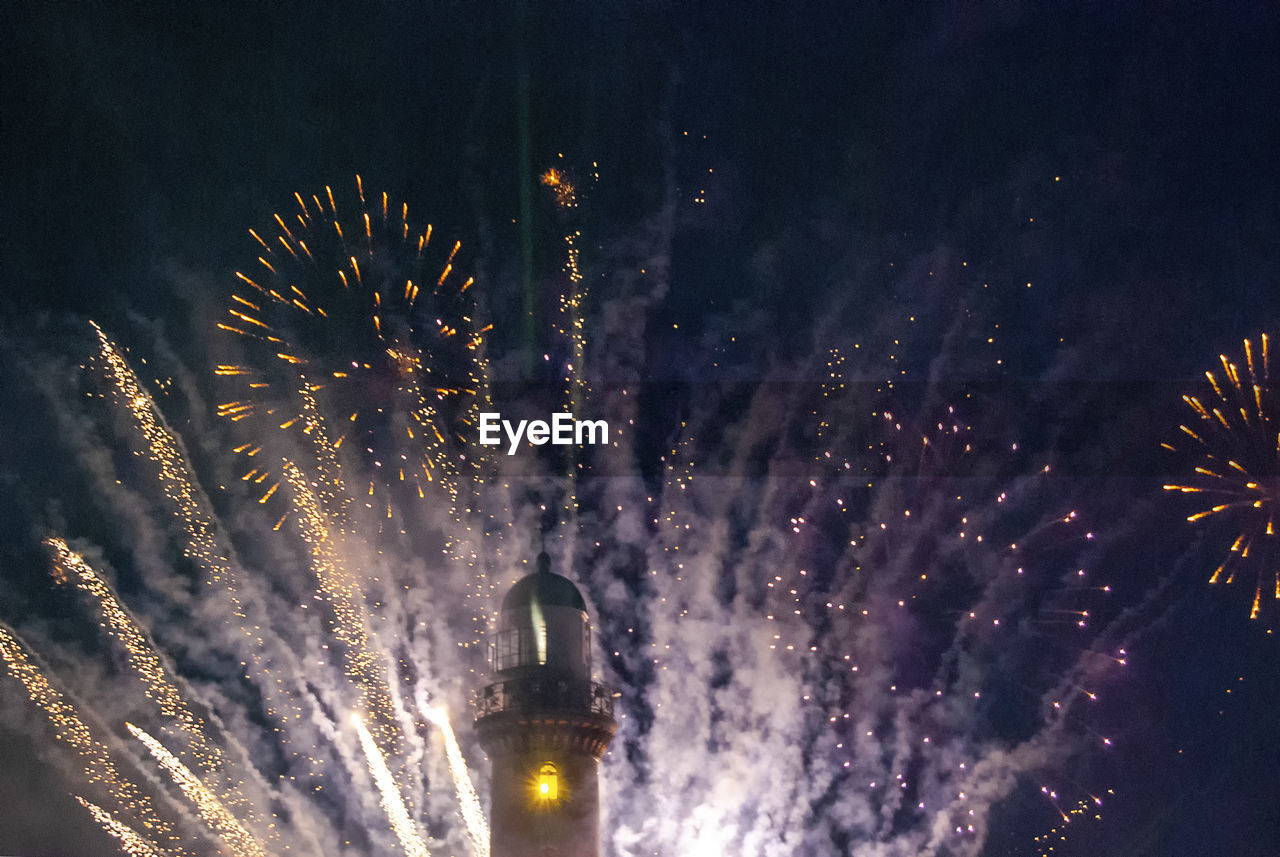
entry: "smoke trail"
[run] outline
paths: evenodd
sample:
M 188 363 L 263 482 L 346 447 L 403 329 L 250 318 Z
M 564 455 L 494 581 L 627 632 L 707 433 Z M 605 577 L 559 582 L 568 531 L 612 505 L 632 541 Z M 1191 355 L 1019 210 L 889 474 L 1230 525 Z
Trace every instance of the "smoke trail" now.
M 58 739 L 72 748 L 80 758 L 87 780 L 100 786 L 114 799 L 121 810 L 137 819 L 153 840 L 166 842 L 171 853 L 183 855 L 170 825 L 158 816 L 149 797 L 119 772 L 105 744 L 95 738 L 70 701 L 53 686 L 31 658 L 8 625 L 0 622 L 0 653 L 11 675 L 22 684 L 32 702 L 45 713 Z
M 253 837 L 207 787 L 178 759 L 151 736 L 131 723 L 126 723 L 127 729 L 144 744 L 156 760 L 170 775 L 206 823 L 240 857 L 266 857 L 265 847 Z
M 429 720 L 440 728 L 444 742 L 449 768 L 454 784 L 462 816 L 467 829 L 475 857 L 489 857 L 490 839 L 489 826 L 452 727 L 447 711 L 438 707 L 431 707 L 424 711 Z
M 187 752 L 195 759 L 197 767 L 207 776 L 215 776 L 222 780 L 227 761 L 220 748 L 210 740 L 204 722 L 191 709 L 182 693 L 169 678 L 169 672 L 152 644 L 129 612 L 120 602 L 110 587 L 79 554 L 72 551 L 64 540 L 54 537 L 44 542 L 53 551 L 55 573 L 62 577 L 73 576 L 76 586 L 91 597 L 100 614 L 101 623 L 124 649 L 130 666 L 144 685 L 146 696 L 158 704 L 164 716 L 171 719 L 188 738 Z M 221 787 L 221 800 L 232 807 L 253 813 L 246 798 L 237 788 L 224 783 Z
M 164 852 L 154 847 L 146 838 L 141 836 L 100 807 L 77 795 L 76 799 L 91 815 L 98 824 L 119 842 L 121 847 L 132 857 L 164 857 Z
M 347 569 L 329 531 L 327 518 L 321 510 L 307 480 L 295 464 L 287 461 L 284 465 L 285 476 L 293 492 L 300 530 L 311 551 L 312 566 L 320 591 L 334 611 L 334 637 L 342 643 L 346 665 L 343 672 L 358 690 L 360 710 L 371 716 L 380 746 L 390 755 L 397 755 L 402 751 L 403 739 L 396 725 L 396 709 L 379 655 L 371 646 L 360 585 Z
M 402 845 L 407 857 L 430 857 L 426 844 L 422 839 L 409 815 L 402 796 L 379 748 L 358 714 L 352 714 L 351 721 L 357 731 L 368 766 L 380 793 L 382 806 L 394 832 Z
M 183 553 L 198 563 L 205 574 L 205 584 L 220 588 L 230 600 L 233 618 L 239 620 L 236 630 L 250 644 L 253 670 L 247 672 L 271 679 L 261 685 L 270 710 L 283 721 L 304 721 L 294 680 L 305 674 L 288 646 L 268 644 L 269 636 L 263 629 L 271 624 L 260 619 L 261 603 L 249 608 L 242 597 L 242 584 L 217 539 L 215 521 L 206 498 L 196 484 L 178 439 L 165 425 L 150 397 L 142 387 L 128 363 L 98 325 L 93 324 L 114 390 L 115 398 L 127 408 L 141 433 L 149 457 L 158 468 L 158 477 L 163 493 L 173 503 L 187 540 Z M 293 750 L 293 755 L 306 759 L 315 767 L 319 763 L 308 751 Z M 280 739 L 287 744 L 291 737 L 285 732 Z M 284 670 L 275 665 L 282 663 L 288 666 Z

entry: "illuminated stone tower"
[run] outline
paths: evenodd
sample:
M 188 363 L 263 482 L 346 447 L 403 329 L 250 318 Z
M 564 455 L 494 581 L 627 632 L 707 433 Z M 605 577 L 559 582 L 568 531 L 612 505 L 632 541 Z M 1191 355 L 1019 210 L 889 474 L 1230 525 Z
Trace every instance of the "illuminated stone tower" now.
M 599 857 L 599 823 L 598 764 L 615 731 L 611 697 L 604 687 L 592 681 L 590 629 L 584 599 L 571 581 L 551 571 L 547 553 L 540 554 L 536 570 L 516 583 L 504 598 L 497 635 L 490 646 L 490 683 L 478 694 L 475 725 L 480 739 L 492 761 L 491 821 L 491 857 Z

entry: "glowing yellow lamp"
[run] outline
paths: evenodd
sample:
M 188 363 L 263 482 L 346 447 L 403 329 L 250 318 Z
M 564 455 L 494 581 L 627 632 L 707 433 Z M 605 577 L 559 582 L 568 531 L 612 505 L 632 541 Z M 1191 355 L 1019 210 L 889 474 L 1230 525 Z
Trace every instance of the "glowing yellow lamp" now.
M 539 770 L 537 781 L 537 793 L 542 800 L 553 801 L 558 799 L 558 771 L 554 764 L 548 762 L 543 764 Z

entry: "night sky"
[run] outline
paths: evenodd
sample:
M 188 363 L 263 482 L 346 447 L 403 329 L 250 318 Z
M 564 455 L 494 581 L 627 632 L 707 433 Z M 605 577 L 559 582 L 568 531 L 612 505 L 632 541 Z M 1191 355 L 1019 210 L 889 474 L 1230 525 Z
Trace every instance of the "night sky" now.
M 0 438 L 0 618 L 56 664 L 99 645 L 70 619 L 75 600 L 53 588 L 40 540 L 54 530 L 92 546 L 145 616 L 165 612 L 146 592 L 147 563 L 120 541 L 82 457 L 61 454 L 55 436 L 107 416 L 67 413 L 37 378 L 84 393 L 94 320 L 139 363 L 147 357 L 186 392 L 158 402 L 210 483 L 232 471 L 211 368 L 221 359 L 214 326 L 255 249 L 246 231 L 323 186 L 385 188 L 443 235 L 459 239 L 489 318 L 496 388 L 527 404 L 548 402 L 567 348 L 552 332 L 567 228 L 579 229 L 588 279 L 587 331 L 601 403 L 628 387 L 640 398 L 632 461 L 595 460 L 601 487 L 632 478 L 654 493 L 680 421 L 702 418 L 701 465 L 745 494 L 782 453 L 747 449 L 769 415 L 746 404 L 763 387 L 818 391 L 827 348 L 888 340 L 906 317 L 917 333 L 897 345 L 899 408 L 924 414 L 942 397 L 961 396 L 982 414 L 982 451 L 1018 443 L 1054 466 L 1050 495 L 1028 512 L 1028 527 L 1050 508 L 1076 509 L 1098 545 L 1042 548 L 1051 566 L 1087 563 L 1095 585 L 1111 587 L 1091 618 L 1107 645 L 1132 648 L 1123 671 L 1072 671 L 1056 631 L 986 666 L 1037 695 L 1060 674 L 1089 675 L 1100 698 L 1081 717 L 1081 748 L 994 800 L 979 842 L 934 854 L 1029 855 L 1057 818 L 1039 783 L 1064 784 L 1064 806 L 1109 788 L 1099 821 L 1078 821 L 1054 855 L 1280 855 L 1280 650 L 1278 601 L 1249 621 L 1255 566 L 1227 586 L 1206 583 L 1234 538 L 1231 521 L 1184 522 L 1206 505 L 1160 488 L 1192 477 L 1194 462 L 1161 449 L 1194 414 L 1181 400 L 1225 354 L 1242 361 L 1242 340 L 1280 331 L 1280 13 L 1270 4 L 1011 3 L 521 4 L 468 3 L 93 5 L 7 3 L 0 7 Z M 0 675 L 0 855 L 112 854 L 112 842 L 69 797 L 77 775 L 16 683 Z M 626 646 L 606 574 L 581 569 L 609 650 Z M 619 662 L 608 673 L 642 724 L 662 715 L 645 691 L 654 677 Z M 581 190 L 582 207 L 566 219 L 536 177 L 551 166 L 566 170 Z M 1022 735 L 1021 709 L 994 703 L 960 732 Z M 883 854 L 824 819 L 829 853 Z M 187 651 L 174 656 L 203 687 L 218 682 L 218 667 Z M 642 580 L 616 549 L 607 562 L 630 592 L 648 592 Z M 932 663 L 910 645 L 895 648 L 901 681 Z M 920 648 L 932 651 L 948 620 L 919 620 Z M 963 479 L 1022 477 L 1017 472 L 960 464 Z M 650 265 L 663 284 L 643 292 L 625 275 Z M 820 443 L 803 425 L 787 426 L 795 450 Z M 250 526 L 240 506 L 220 506 L 228 530 Z M 1280 563 L 1278 547 L 1263 537 L 1253 561 Z M 118 678 L 118 665 L 84 680 L 98 690 Z M 239 536 L 246 561 L 271 551 Z M 821 853 L 785 844 L 758 853 Z M 871 373 L 850 384 L 882 391 Z M 986 360 L 989 333 L 1002 363 Z M 612 486 L 582 492 L 600 502 Z M 1273 455 L 1265 484 L 1280 480 Z M 812 803 L 815 817 L 840 802 Z

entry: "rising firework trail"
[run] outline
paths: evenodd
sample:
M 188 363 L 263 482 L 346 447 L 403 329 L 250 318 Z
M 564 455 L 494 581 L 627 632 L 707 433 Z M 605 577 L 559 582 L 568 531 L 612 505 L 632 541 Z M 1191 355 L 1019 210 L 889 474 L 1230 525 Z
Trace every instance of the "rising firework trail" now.
M 564 260 L 562 270 L 568 281 L 567 287 L 560 293 L 554 326 L 569 351 L 561 374 L 564 387 L 561 408 L 575 419 L 582 419 L 587 401 L 591 393 L 586 368 L 588 346 L 585 314 L 585 305 L 589 290 L 584 280 L 581 247 L 582 233 L 576 227 L 579 204 L 577 182 L 564 169 L 551 167 L 540 176 L 540 183 L 552 191 L 563 228 Z M 568 449 L 566 468 L 568 487 L 564 503 L 565 523 L 571 527 L 575 525 L 578 511 L 579 460 L 572 445 Z
M 429 721 L 439 728 L 444 742 L 450 773 L 475 857 L 489 857 L 490 831 L 482 804 L 473 784 L 463 755 L 447 713 L 443 708 L 431 707 L 424 712 Z
M 1232 537 L 1227 555 L 1210 577 L 1210 583 L 1233 583 L 1238 571 L 1252 571 L 1254 590 L 1249 618 L 1256 619 L 1261 611 L 1264 594 L 1280 600 L 1280 557 L 1277 553 L 1276 536 L 1277 490 L 1280 486 L 1280 403 L 1269 371 L 1269 338 L 1264 332 L 1256 346 L 1249 338 L 1243 341 L 1244 361 L 1243 366 L 1220 354 L 1221 371 L 1205 371 L 1206 389 L 1199 394 L 1185 394 L 1182 398 L 1197 418 L 1179 427 L 1182 437 L 1177 447 L 1168 442 L 1161 444 L 1170 452 L 1188 451 L 1195 457 L 1193 476 L 1185 482 L 1164 485 L 1165 490 L 1197 495 L 1208 505 L 1187 517 L 1187 522 L 1219 522 L 1230 527 Z
M 224 781 L 228 762 L 220 747 L 212 740 L 205 722 L 194 711 L 152 642 L 109 584 L 61 538 L 53 537 L 44 542 L 53 554 L 53 575 L 61 582 L 71 582 L 91 599 L 99 615 L 100 623 L 125 653 L 127 662 L 142 683 L 145 696 L 158 706 L 170 729 L 179 732 L 186 745 L 186 753 L 205 781 L 221 781 L 218 798 L 230 808 L 251 812 L 237 786 Z
M 565 387 L 563 405 L 575 418 L 582 418 L 584 401 L 590 392 L 585 369 L 587 350 L 584 304 L 588 296 L 588 290 L 584 282 L 580 244 L 581 230 L 570 224 L 570 216 L 579 209 L 577 183 L 559 168 L 550 168 L 539 177 L 541 184 L 551 189 L 555 196 L 557 209 L 566 224 L 563 236 L 565 259 L 562 269 L 568 280 L 568 286 L 560 296 L 556 325 L 556 330 L 569 346 L 569 354 L 564 370 Z
M 164 857 L 164 853 L 155 847 L 147 838 L 140 835 L 127 825 L 121 822 L 101 807 L 77 796 L 77 800 L 90 814 L 98 824 L 119 842 L 121 848 L 132 857 Z
M 68 746 L 77 756 L 82 766 L 85 782 L 106 792 L 120 810 L 144 831 L 153 848 L 176 854 L 187 853 L 176 846 L 178 841 L 171 825 L 157 814 L 150 796 L 143 792 L 137 784 L 121 773 L 107 744 L 92 732 L 68 697 L 54 686 L 8 626 L 0 623 L 0 653 L 9 674 L 24 687 L 31 702 L 43 712 L 53 728 L 57 740 Z
M 428 849 L 410 816 L 401 793 L 388 767 L 385 759 L 369 731 L 358 715 L 352 715 L 351 721 L 358 734 L 361 747 L 366 757 L 370 772 L 378 789 L 383 807 L 391 826 L 407 857 L 429 857 Z
M 131 723 L 126 723 L 126 729 L 143 744 L 159 764 L 171 777 L 196 810 L 202 819 L 238 857 L 267 857 L 263 846 L 218 799 L 198 777 L 156 739 Z
M 333 635 L 344 654 L 344 674 L 358 691 L 358 709 L 371 719 L 380 747 L 387 753 L 402 753 L 403 743 L 396 721 L 396 708 L 380 655 L 371 642 L 362 588 L 358 579 L 346 566 L 327 519 L 322 512 L 306 478 L 293 462 L 285 462 L 284 474 L 291 488 L 302 538 L 310 549 L 311 563 L 317 582 L 317 590 L 331 607 Z M 362 735 L 369 730 L 361 721 Z

